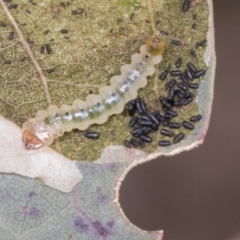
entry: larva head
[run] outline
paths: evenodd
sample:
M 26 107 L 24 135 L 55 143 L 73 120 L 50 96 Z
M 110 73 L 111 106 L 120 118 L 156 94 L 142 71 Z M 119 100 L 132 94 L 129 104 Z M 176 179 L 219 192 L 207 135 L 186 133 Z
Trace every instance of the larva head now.
M 44 123 L 35 119 L 28 119 L 23 125 L 23 129 L 22 140 L 24 144 L 26 149 L 37 149 L 45 145 L 49 145 L 53 143 L 54 139 L 54 135 Z
M 164 42 L 160 36 L 154 35 L 152 36 L 151 36 L 147 39 L 146 44 L 147 51 L 153 56 L 161 55 L 163 53 L 165 45 Z

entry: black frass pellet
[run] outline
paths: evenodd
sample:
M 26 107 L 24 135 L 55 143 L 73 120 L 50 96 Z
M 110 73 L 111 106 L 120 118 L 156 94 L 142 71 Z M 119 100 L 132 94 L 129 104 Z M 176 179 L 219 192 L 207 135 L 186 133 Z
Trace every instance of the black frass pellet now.
M 185 134 L 182 132 L 181 132 L 175 136 L 173 140 L 174 143 L 177 143 L 184 138 Z
M 179 83 L 177 84 L 179 88 L 183 90 L 187 90 L 187 86 L 183 83 Z
M 129 123 L 129 127 L 134 127 L 134 126 L 137 122 L 139 118 L 137 117 L 139 116 L 133 116 Z
M 174 88 L 170 88 L 169 91 L 168 97 L 167 98 L 168 100 L 172 100 L 174 98 L 175 94 L 175 89 Z
M 181 127 L 181 124 L 177 122 L 170 122 L 168 125 L 168 127 L 173 129 L 177 129 Z
M 176 91 L 175 89 L 175 94 L 179 99 L 183 99 L 184 97 L 184 93 L 182 93 L 182 91 L 178 89 Z
M 189 80 L 193 80 L 194 78 L 190 70 L 188 68 L 187 70 L 186 68 L 185 73 Z
M 172 144 L 168 141 L 166 141 L 162 140 L 158 142 L 158 145 L 164 147 L 169 146 Z
M 190 4 L 190 0 L 184 0 L 184 1 L 182 5 L 182 11 L 185 12 L 189 10 Z
M 197 57 L 196 53 L 194 49 L 192 49 L 191 48 L 190 53 L 194 59 L 195 58 Z
M 130 116 L 133 116 L 136 110 L 136 102 L 137 101 L 133 100 L 131 101 L 130 101 L 127 107 L 128 113 Z
M 166 85 L 166 88 L 171 88 L 175 86 L 176 82 L 176 80 L 175 79 L 171 79 Z
M 178 46 L 182 45 L 180 44 L 182 43 L 178 40 L 173 40 L 172 39 L 171 44 Z
M 172 131 L 165 129 L 161 129 L 160 133 L 163 135 L 170 137 L 173 137 L 174 133 Z
M 202 119 L 202 115 L 198 114 L 199 115 L 194 116 L 193 115 L 190 119 L 191 122 L 195 122 L 201 120 Z
M 0 26 L 2 27 L 6 27 L 6 24 L 4 22 L 0 21 Z
M 187 62 L 187 67 L 194 73 L 198 72 L 197 71 L 197 69 L 193 63 L 189 62 L 188 64 Z
M 188 87 L 194 89 L 198 89 L 199 88 L 199 84 L 195 83 L 190 83 L 189 82 Z
M 9 40 L 12 40 L 14 37 L 14 32 L 10 32 L 9 36 Z
M 131 148 L 130 142 L 128 140 L 124 140 L 123 144 L 124 144 L 126 148 Z
M 204 75 L 206 72 L 204 69 L 202 69 L 200 70 L 196 72 L 195 71 L 194 78 L 198 78 Z
M 168 71 L 164 70 L 159 76 L 160 81 L 161 80 L 165 80 L 168 74 Z
M 152 114 L 151 113 L 147 116 L 149 116 L 150 120 L 158 126 L 160 123 L 158 119 Z
M 182 62 L 182 58 L 180 57 L 178 57 L 175 63 L 175 67 L 177 68 L 181 67 Z
M 178 70 L 174 70 L 169 73 L 173 76 L 181 76 L 182 75 L 182 71 Z
M 138 143 L 139 141 L 139 146 L 140 148 L 144 148 L 145 146 L 145 144 L 143 140 L 142 139 L 139 139 Z
M 141 135 L 140 138 L 141 139 L 145 142 L 149 143 L 152 142 L 152 138 L 147 135 Z
M 97 132 L 86 132 L 85 135 L 86 138 L 93 139 L 98 139 L 100 136 L 101 135 Z
M 182 81 L 184 84 L 188 84 L 189 82 L 188 77 L 187 79 L 186 75 L 182 74 L 180 77 Z
M 135 147 L 139 147 L 139 142 L 138 141 L 134 139 L 130 139 L 129 141 L 131 145 Z
M 142 134 L 145 135 L 149 133 L 152 133 L 153 131 L 154 130 L 150 127 L 146 127 L 142 129 Z
M 194 98 L 194 94 L 191 92 L 187 90 L 185 92 L 184 90 L 183 98 L 188 99 L 190 98 Z
M 166 37 L 169 33 L 166 31 L 161 31 L 159 32 L 163 35 L 166 35 Z
M 182 124 L 183 127 L 189 130 L 193 130 L 195 128 L 194 125 L 193 125 L 190 123 L 186 121 L 183 121 Z
M 142 133 L 142 129 L 143 128 L 137 127 L 132 129 L 131 134 L 135 137 L 139 137 Z

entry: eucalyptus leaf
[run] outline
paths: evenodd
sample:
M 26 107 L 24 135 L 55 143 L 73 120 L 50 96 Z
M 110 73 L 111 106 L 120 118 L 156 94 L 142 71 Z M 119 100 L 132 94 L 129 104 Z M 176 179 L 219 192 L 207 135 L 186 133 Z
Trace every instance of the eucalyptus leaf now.
M 158 239 L 162 239 L 163 231 L 151 232 L 141 231 L 130 223 L 123 214 L 118 201 L 119 188 L 123 179 L 130 169 L 137 165 L 162 155 L 173 155 L 197 146 L 203 142 L 207 131 L 211 112 L 215 67 L 214 35 L 212 1 L 192 0 L 188 11 L 182 11 L 183 0 L 166 1 L 162 0 L 97 0 L 64 2 L 54 1 L 20 1 L 16 3 L 0 1 L 0 90 L 0 128 L 2 136 L 0 140 L 0 172 L 6 172 L 1 175 L 0 192 L 0 201 L 1 239 Z M 76 99 L 84 100 L 90 92 L 97 94 L 101 86 L 108 85 L 111 77 L 120 73 L 121 66 L 130 62 L 131 56 L 136 53 L 150 35 L 159 32 L 163 36 L 166 46 L 162 61 L 156 68 L 156 73 L 148 79 L 148 86 L 139 91 L 139 95 L 145 100 L 152 111 L 159 108 L 158 96 L 166 96 L 168 92 L 165 86 L 167 81 L 159 81 L 159 74 L 165 70 L 170 63 L 174 70 L 174 63 L 179 56 L 183 59 L 181 70 L 186 69 L 187 62 L 193 62 L 198 69 L 205 69 L 206 73 L 199 83 L 200 87 L 192 92 L 197 96 L 196 101 L 178 110 L 179 115 L 175 120 L 180 122 L 200 113 L 203 117 L 193 131 L 176 129 L 175 134 L 183 131 L 186 137 L 181 141 L 168 147 L 158 147 L 158 141 L 164 139 L 159 133 L 152 134 L 153 142 L 142 149 L 126 149 L 121 143 L 132 136 L 128 125 L 130 118 L 126 113 L 111 116 L 105 124 L 91 126 L 89 130 L 100 132 L 101 136 L 98 140 L 86 139 L 83 132 L 73 130 L 57 140 L 51 149 L 46 147 L 38 150 L 26 150 L 21 141 L 21 124 L 30 117 L 34 117 L 38 109 L 46 109 L 49 104 L 71 104 Z M 206 46 L 195 48 L 195 43 L 207 39 Z M 50 187 L 46 186 L 39 180 L 6 173 L 15 173 L 33 178 L 40 178 Z M 189 52 L 194 49 L 196 57 Z M 181 42 L 177 46 L 174 41 Z

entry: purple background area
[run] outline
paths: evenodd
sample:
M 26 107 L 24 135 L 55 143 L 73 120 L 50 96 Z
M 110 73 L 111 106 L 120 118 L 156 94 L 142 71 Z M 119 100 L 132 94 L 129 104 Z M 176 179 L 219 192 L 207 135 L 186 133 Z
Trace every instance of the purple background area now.
M 210 126 L 204 144 L 198 148 L 173 157 L 162 157 L 158 159 L 134 168 L 127 176 L 122 186 L 120 194 L 120 201 L 125 213 L 132 222 L 139 227 L 146 230 L 152 230 L 165 229 L 164 240 L 240 240 L 240 234 L 240 109 L 240 5 L 240 1 L 236 0 L 229 1 L 223 0 L 214 0 L 214 10 L 216 41 L 217 62 L 214 103 Z

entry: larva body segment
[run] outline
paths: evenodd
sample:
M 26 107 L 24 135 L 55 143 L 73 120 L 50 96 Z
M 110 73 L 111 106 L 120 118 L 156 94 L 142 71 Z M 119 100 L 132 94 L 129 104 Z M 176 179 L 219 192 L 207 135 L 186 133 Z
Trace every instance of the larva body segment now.
M 121 67 L 121 75 L 113 76 L 110 81 L 110 86 L 104 86 L 100 88 L 99 95 L 91 94 L 87 96 L 86 101 L 76 99 L 71 106 L 63 104 L 60 108 L 53 106 L 48 107 L 46 111 L 41 110 L 37 112 L 35 118 L 28 119 L 23 125 L 23 132 L 22 139 L 27 149 L 36 149 L 44 145 L 51 145 L 56 138 L 63 135 L 65 131 L 69 132 L 73 129 L 85 130 L 92 124 L 101 124 L 105 123 L 110 115 L 114 114 L 118 114 L 122 112 L 126 103 L 137 97 L 137 90 L 146 86 L 147 82 L 147 77 L 153 74 L 155 70 L 154 65 L 160 63 L 162 59 L 161 53 L 163 52 L 164 44 L 160 37 L 153 35 L 146 41 L 146 45 L 141 46 L 140 53 L 136 53 L 132 55 L 131 64 L 126 64 Z

